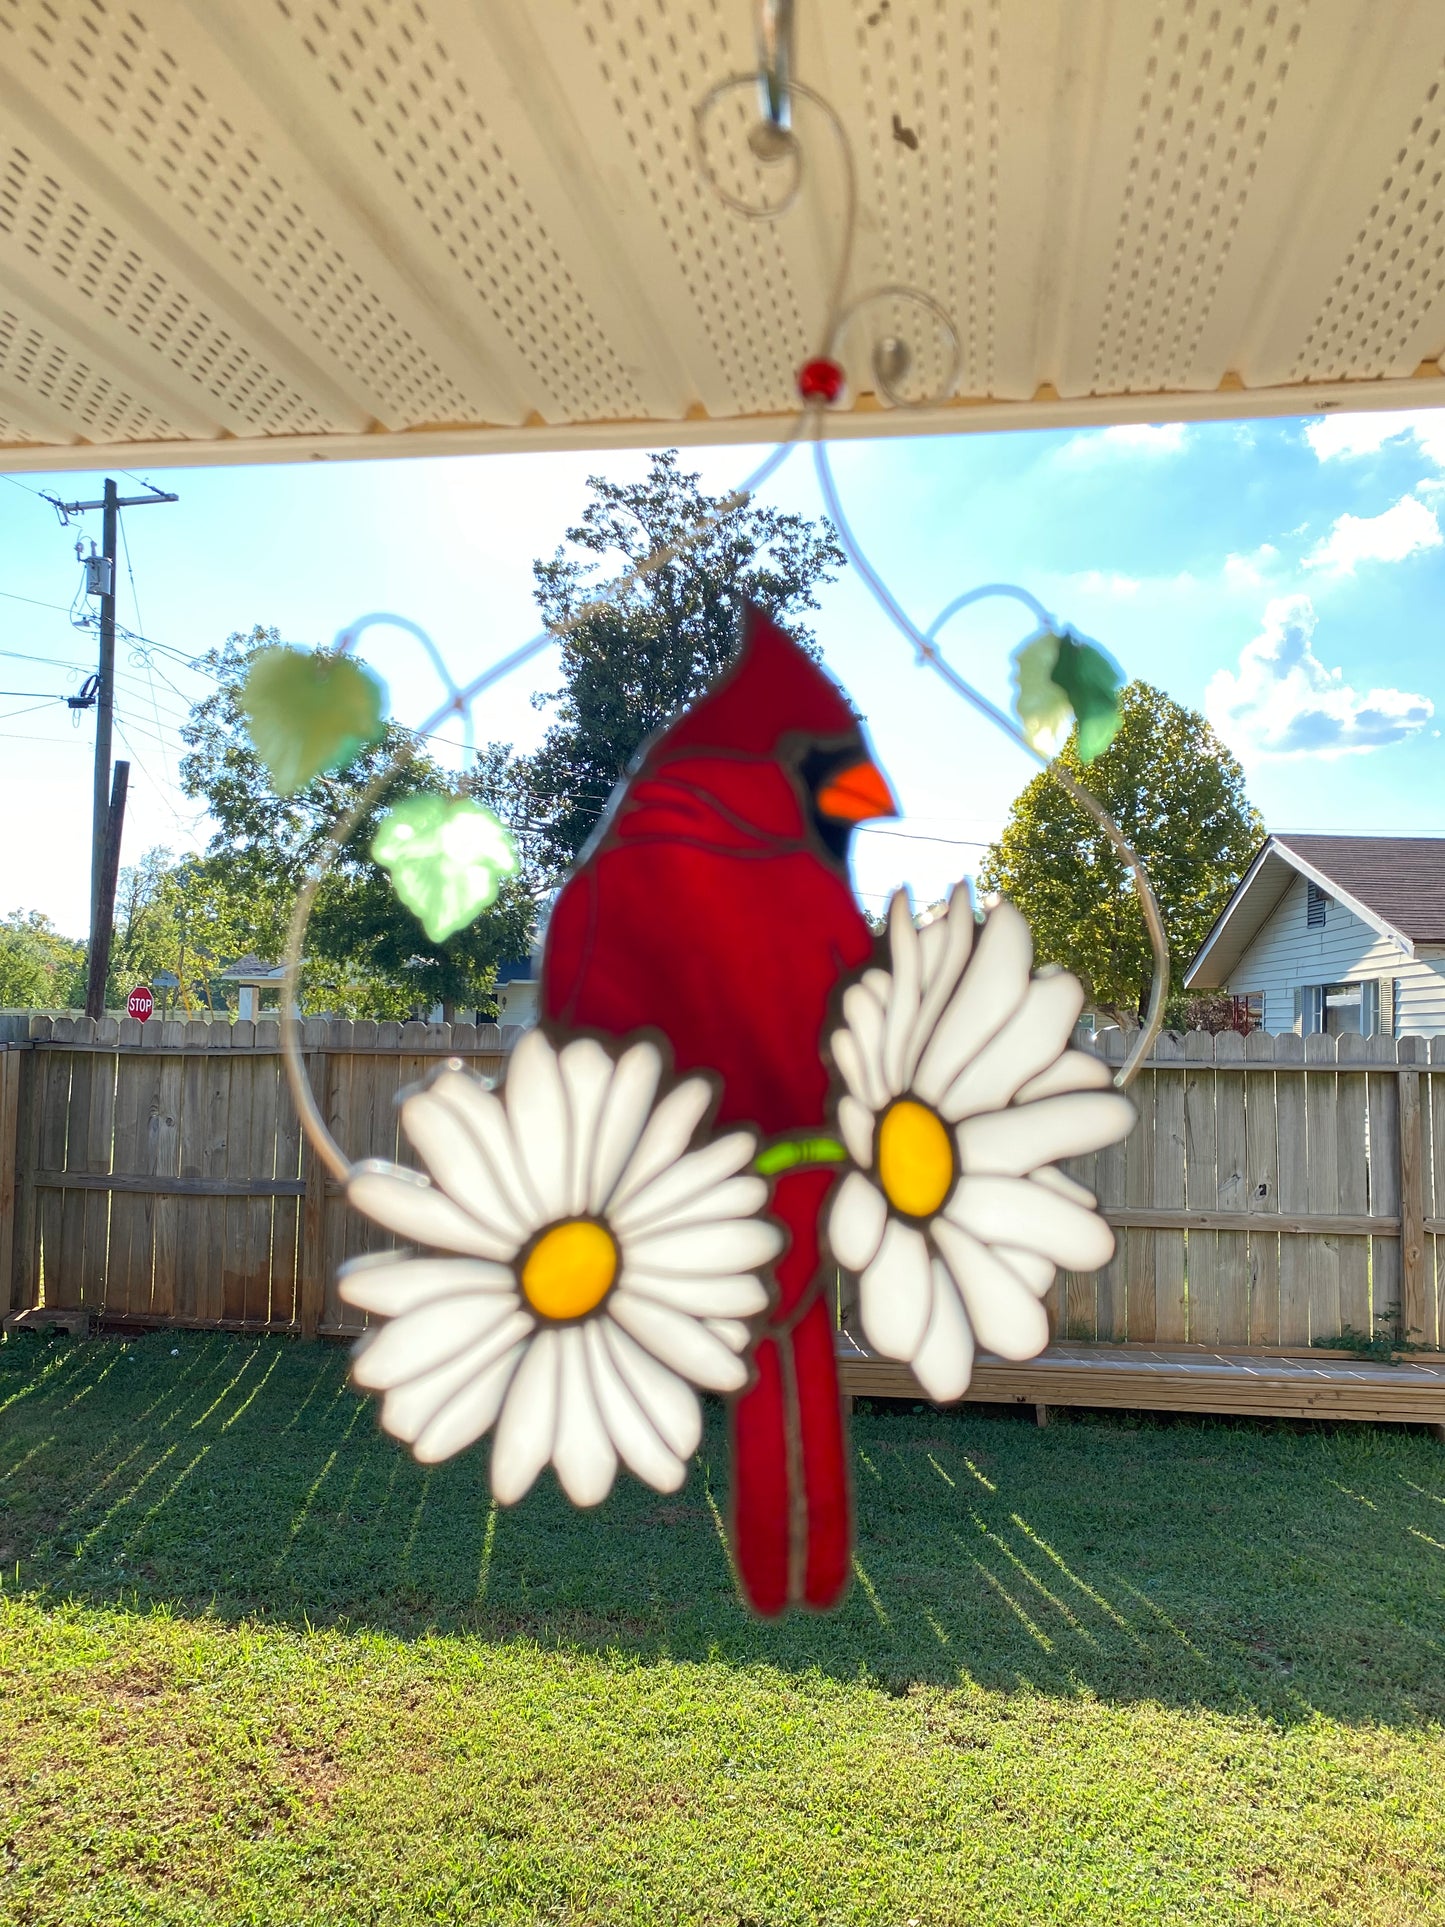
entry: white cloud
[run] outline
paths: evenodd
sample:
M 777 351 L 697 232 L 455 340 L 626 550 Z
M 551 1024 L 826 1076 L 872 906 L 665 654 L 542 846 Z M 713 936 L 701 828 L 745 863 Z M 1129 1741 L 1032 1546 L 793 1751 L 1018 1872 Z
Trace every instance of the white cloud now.
M 1076 573 L 1067 578 L 1070 590 L 1083 594 L 1100 594 L 1117 598 L 1129 598 L 1138 594 L 1142 585 L 1140 580 L 1123 574 L 1091 569 Z
M 1304 428 L 1306 441 L 1321 462 L 1342 459 L 1352 459 L 1377 452 L 1386 442 L 1408 434 L 1419 449 L 1437 467 L 1445 468 L 1445 411 L 1381 411 L 1353 414 L 1331 414 L 1312 421 Z
M 1274 758 L 1317 756 L 1327 759 L 1374 750 L 1403 741 L 1425 727 L 1434 715 L 1433 704 L 1422 695 L 1378 687 L 1362 693 L 1344 681 L 1342 669 L 1324 666 L 1311 648 L 1317 618 L 1309 596 L 1293 595 L 1272 599 L 1266 606 L 1261 633 L 1241 650 L 1237 672 L 1222 668 L 1210 679 L 1205 696 L 1206 714 L 1222 737 L 1240 754 Z
M 1269 569 L 1279 556 L 1279 550 L 1266 541 L 1248 555 L 1233 553 L 1227 554 L 1222 572 L 1226 585 L 1233 589 L 1257 590 L 1265 584 Z
M 1336 519 L 1329 534 L 1304 558 L 1304 566 L 1351 574 L 1361 561 L 1400 562 L 1415 553 L 1442 545 L 1442 535 L 1435 513 L 1416 497 L 1409 494 L 1375 517 L 1360 517 L 1345 512 Z
M 1059 451 L 1060 458 L 1068 462 L 1087 465 L 1123 454 L 1153 458 L 1178 453 L 1186 446 L 1187 430 L 1185 423 L 1169 422 L 1160 424 L 1119 424 L 1103 429 L 1086 430 L 1072 437 Z

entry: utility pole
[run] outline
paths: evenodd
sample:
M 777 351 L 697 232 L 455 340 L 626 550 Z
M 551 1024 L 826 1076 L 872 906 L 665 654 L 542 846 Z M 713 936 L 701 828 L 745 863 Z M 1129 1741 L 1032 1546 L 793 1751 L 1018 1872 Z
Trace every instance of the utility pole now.
M 108 807 L 99 881 L 99 897 L 103 910 L 97 938 L 93 941 L 88 960 L 86 1016 L 99 1019 L 104 1013 L 104 1000 L 113 932 L 114 906 L 130 766 L 126 760 L 115 763 L 113 783 Z
M 89 960 L 87 1015 L 96 1016 L 103 1014 L 104 970 L 97 990 L 95 983 L 95 963 L 103 954 L 108 966 L 116 871 L 113 866 L 108 894 L 104 888 L 108 827 L 112 809 L 111 786 L 115 648 L 115 582 L 119 510 L 179 500 L 177 495 L 150 488 L 146 495 L 120 498 L 115 479 L 106 477 L 102 500 L 64 503 L 48 496 L 65 526 L 72 515 L 101 509 L 103 566 L 100 601 L 100 649 L 98 666 L 97 711 L 93 788 Z M 120 809 L 123 816 L 125 789 L 120 787 Z M 119 822 L 116 827 L 116 862 L 119 855 Z

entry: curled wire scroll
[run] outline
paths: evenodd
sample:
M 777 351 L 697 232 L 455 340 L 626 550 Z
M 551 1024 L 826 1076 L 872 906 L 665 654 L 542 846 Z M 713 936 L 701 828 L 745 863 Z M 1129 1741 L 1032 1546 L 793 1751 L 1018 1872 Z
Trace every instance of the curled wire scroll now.
M 845 549 L 875 599 L 924 664 L 1042 766 L 1104 833 L 1128 870 L 1152 946 L 1153 976 L 1145 1022 L 1114 1082 L 1123 1089 L 1132 1082 L 1162 1028 L 1169 981 L 1169 955 L 1162 917 L 1144 864 L 1106 808 L 1059 761 L 1041 757 L 1014 720 L 969 683 L 938 649 L 937 634 L 961 610 L 991 595 L 1019 600 L 1046 629 L 1056 627 L 1045 608 L 1025 590 L 1013 584 L 986 584 L 956 596 L 924 631 L 914 623 L 863 552 L 842 507 L 825 445 L 823 403 L 805 404 L 785 437 L 752 473 L 679 539 L 656 550 L 570 616 L 546 627 L 463 685 L 457 684 L 432 638 L 407 618 L 382 612 L 361 617 L 337 634 L 335 652 L 348 654 L 370 627 L 397 626 L 420 642 L 446 689 L 446 700 L 411 733 L 414 744 L 454 714 L 461 718 L 471 746 L 472 706 L 478 697 L 590 618 L 622 601 L 636 584 L 688 550 L 742 506 L 781 466 L 802 436 L 812 440 L 818 485 Z M 856 170 L 848 135 L 833 107 L 813 89 L 790 77 L 786 92 L 818 109 L 833 132 L 840 160 L 844 202 L 838 253 L 818 341 L 820 354 L 833 359 L 852 319 L 878 302 L 916 305 L 938 321 L 950 349 L 946 381 L 939 393 L 909 402 L 898 387 L 912 363 L 912 350 L 896 332 L 879 340 L 870 353 L 877 390 L 894 407 L 929 406 L 949 397 L 961 371 L 961 347 L 956 326 L 941 305 L 923 291 L 890 284 L 845 300 L 852 263 L 857 203 Z M 331 1175 L 345 1183 L 353 1167 L 320 1115 L 302 1053 L 299 987 L 302 942 L 318 887 L 348 840 L 415 751 L 410 743 L 375 774 L 351 809 L 333 825 L 299 892 L 289 927 L 284 959 L 281 1041 L 288 1084 L 304 1129 Z M 752 201 L 725 188 L 708 153 L 707 125 L 721 101 L 741 88 L 757 89 L 756 73 L 722 80 L 697 103 L 693 118 L 695 156 L 703 177 L 725 205 L 748 220 L 776 220 L 795 203 L 803 181 L 803 147 L 792 125 L 765 118 L 748 142 L 754 159 L 762 168 L 787 165 L 781 194 L 774 201 Z

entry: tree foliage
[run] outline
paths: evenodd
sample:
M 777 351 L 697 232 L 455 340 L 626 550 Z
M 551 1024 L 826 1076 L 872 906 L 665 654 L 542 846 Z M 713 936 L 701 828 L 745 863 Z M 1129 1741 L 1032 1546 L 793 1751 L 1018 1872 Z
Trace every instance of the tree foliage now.
M 702 537 L 636 583 L 619 603 L 582 620 L 561 642 L 561 687 L 533 699 L 538 707 L 555 703 L 555 719 L 538 751 L 519 760 L 493 754 L 483 798 L 527 834 L 537 862 L 554 877 L 573 862 L 642 743 L 724 669 L 737 650 L 739 609 L 746 600 L 768 612 L 809 649 L 814 639 L 798 618 L 817 607 L 816 592 L 845 561 L 828 523 L 750 504 L 724 517 Z M 601 586 L 694 531 L 700 519 L 719 513 L 720 500 L 702 493 L 699 475 L 681 470 L 676 450 L 653 455 L 645 479 L 628 484 L 590 477 L 591 498 L 552 560 L 533 565 L 543 618 L 551 625 L 573 617 Z
M 453 786 L 440 766 L 394 723 L 342 773 L 322 775 L 291 796 L 277 797 L 246 733 L 238 699 L 251 656 L 280 640 L 276 630 L 257 627 L 248 634 L 234 634 L 200 665 L 217 685 L 195 708 L 181 735 L 188 748 L 179 772 L 185 793 L 206 803 L 215 825 L 207 860 L 222 864 L 255 909 L 255 921 L 239 947 L 278 957 L 296 892 L 335 824 L 360 803 L 368 786 L 394 758 L 411 751 L 365 810 L 319 890 L 308 927 L 306 983 L 310 1005 L 353 1016 L 406 1016 L 435 1004 L 488 1005 L 498 962 L 528 952 L 535 909 L 524 878 L 506 881 L 495 903 L 476 922 L 437 945 L 394 894 L 389 880 L 368 852 L 384 809 L 406 794 L 447 791 Z
M 1059 759 L 1106 807 L 1145 861 L 1165 919 L 1176 985 L 1241 875 L 1262 833 L 1261 819 L 1247 799 L 1242 768 L 1200 714 L 1177 705 L 1161 691 L 1136 680 L 1122 692 L 1123 725 L 1110 748 L 1086 767 L 1078 758 L 1076 734 Z M 1147 1003 L 1152 974 L 1151 948 L 1128 872 L 1107 839 L 1047 773 L 1040 773 L 1016 799 L 1002 837 L 989 849 L 979 876 L 982 887 L 1013 899 L 1033 928 L 1038 962 L 1063 964 L 1083 980 L 1095 1006 L 1125 1024 L 1137 1023 Z
M 42 912 L 18 910 L 0 919 L 0 1007 L 65 1010 L 83 1006 L 85 990 L 85 945 L 65 938 Z

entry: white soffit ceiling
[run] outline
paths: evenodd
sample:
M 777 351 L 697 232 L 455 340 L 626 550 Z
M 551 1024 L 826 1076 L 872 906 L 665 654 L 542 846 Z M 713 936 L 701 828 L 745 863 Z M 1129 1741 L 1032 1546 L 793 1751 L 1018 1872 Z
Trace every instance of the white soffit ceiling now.
M 795 368 L 815 348 L 836 241 L 839 169 L 827 126 L 801 101 L 795 120 L 809 159 L 804 193 L 781 223 L 741 221 L 708 192 L 691 157 L 691 110 L 711 85 L 755 64 L 751 0 L 0 0 L 0 468 L 25 469 L 767 439 L 791 414 Z M 852 287 L 906 280 L 956 317 L 963 371 L 953 399 L 918 412 L 888 410 L 868 390 L 868 340 L 859 324 L 846 346 L 856 392 L 829 427 L 853 435 L 1445 402 L 1445 3 L 1427 0 L 800 0 L 796 73 L 836 104 L 857 154 L 860 224 Z M 739 191 L 764 178 L 740 143 L 754 110 L 751 93 L 736 95 L 717 123 L 722 174 Z M 925 323 L 917 364 L 925 377 L 941 364 Z

